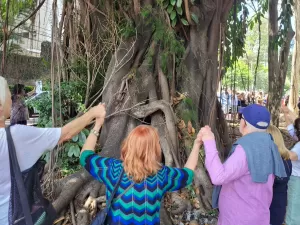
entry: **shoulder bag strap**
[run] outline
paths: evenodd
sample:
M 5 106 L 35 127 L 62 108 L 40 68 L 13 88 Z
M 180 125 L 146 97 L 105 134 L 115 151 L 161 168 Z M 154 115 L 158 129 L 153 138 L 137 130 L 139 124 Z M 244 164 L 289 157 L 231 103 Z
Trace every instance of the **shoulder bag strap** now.
M 127 193 L 127 192 L 130 188 L 134 186 L 135 182 L 134 182 L 129 186 L 127 187 L 129 188 L 127 188 L 119 195 L 113 200 L 115 202 L 120 198 L 126 193 Z
M 33 225 L 32 216 L 31 216 L 29 203 L 28 201 L 25 187 L 24 182 L 20 168 L 18 162 L 16 154 L 16 152 L 14 144 L 10 130 L 10 127 L 6 127 L 8 128 L 5 128 L 6 132 L 8 147 L 10 163 L 11 172 L 11 176 L 13 175 L 16 181 L 17 187 L 19 194 L 22 208 L 25 219 L 26 225 Z
M 115 185 L 113 190 L 108 201 L 107 202 L 107 207 L 105 208 L 109 209 L 110 207 L 115 194 L 116 194 L 118 188 L 122 179 L 124 173 L 124 169 L 122 167 L 122 170 L 117 182 L 116 185 Z

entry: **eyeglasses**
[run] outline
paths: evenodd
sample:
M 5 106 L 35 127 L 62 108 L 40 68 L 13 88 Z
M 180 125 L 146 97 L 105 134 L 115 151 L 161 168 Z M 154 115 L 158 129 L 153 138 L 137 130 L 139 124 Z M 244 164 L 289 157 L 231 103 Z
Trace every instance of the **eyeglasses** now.
M 244 117 L 242 115 L 241 120 L 245 120 L 244 121 L 247 126 L 247 123 Z

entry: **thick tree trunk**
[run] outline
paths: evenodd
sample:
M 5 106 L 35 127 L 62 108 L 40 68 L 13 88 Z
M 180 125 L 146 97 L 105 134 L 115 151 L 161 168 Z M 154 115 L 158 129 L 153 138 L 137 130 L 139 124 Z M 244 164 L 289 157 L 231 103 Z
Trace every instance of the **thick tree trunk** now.
M 272 116 L 272 123 L 276 126 L 278 126 L 279 122 L 279 108 L 280 102 L 282 97 L 280 92 L 279 89 L 281 89 L 277 84 L 277 80 L 279 76 L 278 61 L 278 49 L 275 43 L 278 32 L 278 0 L 269 0 L 269 40 L 268 55 L 269 83 L 268 108 Z
M 230 143 L 228 133 L 227 126 L 221 131 L 217 129 L 217 124 L 224 124 L 225 118 L 217 116 L 217 90 L 220 80 L 218 69 L 219 64 L 218 59 L 218 53 L 220 34 L 220 28 L 225 26 L 228 14 L 234 1 L 219 1 L 202 1 L 199 8 L 193 7 L 191 11 L 201 19 L 198 25 L 191 26 L 189 47 L 187 50 L 187 56 L 185 61 L 189 74 L 184 84 L 183 92 L 187 92 L 193 103 L 197 108 L 198 120 L 196 126 L 199 127 L 206 125 L 210 125 L 216 135 L 220 152 L 226 152 L 230 147 Z
M 107 112 L 108 118 L 105 123 L 102 131 L 100 140 L 103 147 L 101 154 L 104 156 L 115 157 L 120 157 L 120 145 L 130 129 L 134 127 L 128 125 L 133 122 L 128 113 L 133 106 L 138 103 L 137 100 L 137 93 L 138 88 L 135 81 L 137 74 L 137 69 L 142 61 L 143 57 L 149 46 L 152 35 L 152 30 L 151 26 L 141 28 L 136 35 L 138 36 L 127 42 L 122 42 L 111 61 L 105 78 L 104 89 L 102 101 L 106 103 L 107 107 Z M 122 114 L 117 112 L 125 110 Z M 116 115 L 109 117 L 112 114 Z
M 296 31 L 295 38 L 295 42 L 293 55 L 292 64 L 292 72 L 291 77 L 292 75 L 291 83 L 291 87 L 289 101 L 289 106 L 290 110 L 291 110 L 298 115 L 299 110 L 297 106 L 299 101 L 299 85 L 300 67 L 300 63 L 298 59 L 299 54 L 300 50 L 300 2 L 295 0 L 294 5 L 295 26 Z
M 222 1 L 218 0 L 212 1 L 205 0 L 200 2 L 200 7 L 191 7 L 191 12 L 201 18 L 198 24 L 192 25 L 190 29 L 190 39 L 184 62 L 189 73 L 184 78 L 182 92 L 186 94 L 192 101 L 195 107 L 189 110 L 195 110 L 197 114 L 196 128 L 206 125 L 210 125 L 214 132 L 216 137 L 221 157 L 224 159 L 230 149 L 231 141 L 230 143 L 228 128 L 223 113 L 219 113 L 219 108 L 217 104 L 217 90 L 220 79 L 218 71 L 219 62 L 218 61 L 218 52 L 220 36 L 220 28 L 224 27 L 230 10 L 234 1 L 232 0 Z M 211 209 L 211 199 L 212 185 L 203 165 L 200 161 L 199 168 L 195 175 L 195 186 L 202 194 L 198 196 L 200 203 L 200 210 L 205 211 Z
M 278 34 L 278 0 L 269 0 L 269 45 L 268 49 L 269 55 L 269 89 L 268 108 L 272 116 L 272 125 L 279 126 L 280 107 L 282 98 L 288 65 L 287 63 L 290 50 L 290 44 L 292 39 L 294 35 L 294 31 L 292 30 L 291 25 L 287 33 L 283 44 L 280 51 L 280 57 L 278 62 L 278 48 L 276 43 L 276 39 Z
M 182 167 L 191 146 L 191 141 L 196 137 L 187 131 L 177 130 L 177 121 L 170 100 L 170 89 L 168 79 L 163 72 L 160 65 L 160 54 L 158 50 L 153 60 L 152 71 L 143 56 L 149 51 L 150 43 L 153 43 L 153 27 L 147 18 L 137 16 L 135 18 L 136 36 L 128 40 L 122 40 L 113 55 L 106 73 L 103 89 L 102 102 L 106 103 L 108 117 L 101 132 L 100 143 L 102 148 L 101 155 L 107 157 L 120 157 L 120 145 L 130 130 L 142 123 L 148 123 L 157 128 L 160 135 L 160 142 L 165 158 L 165 165 Z M 184 82 L 177 82 L 177 89 L 184 93 L 192 100 L 192 108 L 197 117 L 192 124 L 198 128 L 204 125 L 210 125 L 216 135 L 221 156 L 225 158 L 226 153 L 229 149 L 230 144 L 227 125 L 220 105 L 217 100 L 217 88 L 220 81 L 218 70 L 218 53 L 220 34 L 220 30 L 224 29 L 226 21 L 234 0 L 203 0 L 191 7 L 188 11 L 197 15 L 200 23 L 190 25 L 187 51 L 185 57 L 184 63 L 186 67 Z M 212 184 L 201 160 L 196 171 L 194 184 L 201 211 L 206 212 L 211 209 Z M 74 185 L 72 190 L 75 195 L 65 195 L 62 186 L 58 186 L 59 196 L 55 203 L 55 207 L 60 210 L 68 205 L 78 191 L 81 199 L 86 199 L 85 191 Z M 74 202 L 78 217 L 77 224 L 87 224 L 89 220 L 86 208 L 88 199 L 81 210 L 77 205 L 78 195 Z M 91 180 L 82 173 L 76 181 L 81 187 L 84 182 L 90 184 Z M 183 132 L 185 136 L 179 148 L 178 138 Z M 166 210 L 162 210 L 165 220 L 166 225 L 169 219 Z M 95 198 L 95 189 L 89 193 L 90 198 Z M 185 210 L 188 204 L 184 203 L 180 210 Z M 175 66 L 171 72 L 175 78 Z M 174 93 L 175 81 L 172 88 Z M 137 13 L 139 7 L 135 6 Z M 175 202 L 175 197 L 170 198 Z M 92 22 L 96 19 L 92 17 Z M 177 202 L 187 202 L 182 200 Z

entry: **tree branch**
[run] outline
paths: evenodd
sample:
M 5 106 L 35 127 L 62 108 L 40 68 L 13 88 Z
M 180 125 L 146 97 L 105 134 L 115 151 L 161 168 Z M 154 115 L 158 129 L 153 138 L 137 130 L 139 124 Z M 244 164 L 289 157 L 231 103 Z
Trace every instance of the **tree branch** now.
M 159 101 L 150 102 L 149 104 L 138 107 L 135 108 L 131 110 L 131 114 L 136 117 L 139 118 L 144 118 L 154 113 L 159 110 L 160 110 L 164 113 L 166 122 L 166 126 L 169 131 L 169 133 L 173 147 L 176 148 L 177 144 L 176 127 L 175 125 L 176 123 L 175 117 L 170 104 L 167 102 L 163 100 L 157 100 Z M 176 151 L 177 153 L 177 149 L 173 149 Z
M 234 1 L 235 0 L 229 0 L 225 1 L 223 5 L 224 5 L 222 12 L 221 23 L 225 23 L 228 17 L 228 15 L 233 5 Z
M 193 24 L 193 20 L 192 22 L 190 13 L 188 0 L 184 0 L 185 12 L 187 20 L 191 26 Z
M 23 20 L 18 24 L 9 32 L 8 37 L 9 39 L 9 37 L 13 32 L 15 30 L 19 27 L 23 25 L 24 24 L 38 12 L 45 2 L 47 0 L 42 0 L 42 2 L 40 2 L 36 9 L 26 18 Z

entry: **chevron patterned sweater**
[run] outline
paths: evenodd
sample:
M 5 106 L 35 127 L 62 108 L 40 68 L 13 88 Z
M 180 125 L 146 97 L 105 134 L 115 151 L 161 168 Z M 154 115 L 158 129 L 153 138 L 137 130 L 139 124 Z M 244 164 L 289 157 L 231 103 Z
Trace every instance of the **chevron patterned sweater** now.
M 192 170 L 185 168 L 184 169 L 162 166 L 158 173 L 152 176 L 147 177 L 144 181 L 135 184 L 120 198 L 117 201 L 113 201 L 108 213 L 107 224 L 114 225 L 114 224 L 127 225 L 135 224 L 160 225 L 160 212 L 159 214 L 162 199 L 165 193 L 169 191 L 176 191 L 192 183 L 194 174 Z M 91 151 L 86 150 L 81 154 L 80 163 L 97 180 L 105 184 L 106 188 L 106 198 L 109 198 L 123 167 L 121 161 L 117 159 L 100 157 L 100 156 Z M 115 196 L 119 195 L 130 186 L 132 182 L 125 173 Z

